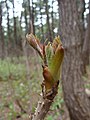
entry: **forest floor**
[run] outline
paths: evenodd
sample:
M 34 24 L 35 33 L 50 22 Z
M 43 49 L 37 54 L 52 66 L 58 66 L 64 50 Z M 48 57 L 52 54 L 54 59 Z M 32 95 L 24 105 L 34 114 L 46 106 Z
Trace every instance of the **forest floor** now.
M 38 56 L 36 60 L 35 56 L 31 56 L 28 58 L 29 64 L 29 73 L 31 74 L 27 75 L 27 72 L 26 61 L 25 57 L 13 58 L 8 58 L 4 60 L 0 60 L 0 120 L 29 120 L 28 118 L 30 114 L 30 113 L 34 113 L 37 103 L 40 98 L 41 88 L 41 83 L 43 79 L 42 75 L 42 71 L 41 62 L 38 58 Z M 60 84 L 58 94 L 55 99 L 45 120 L 69 120 L 68 112 L 67 111 L 64 103 L 62 91 L 61 82 Z M 90 90 L 90 66 L 88 67 L 87 68 L 87 73 L 83 78 L 85 82 L 85 87 L 89 88 Z

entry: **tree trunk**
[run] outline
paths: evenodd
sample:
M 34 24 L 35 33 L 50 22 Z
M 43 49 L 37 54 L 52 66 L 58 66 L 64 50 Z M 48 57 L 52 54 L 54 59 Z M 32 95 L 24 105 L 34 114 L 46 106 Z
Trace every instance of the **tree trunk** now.
M 5 44 L 4 40 L 4 36 L 2 24 L 2 2 L 0 2 L 0 42 L 1 50 L 0 48 L 1 53 L 1 57 L 3 60 L 4 56 L 4 51 L 5 53 L 4 49 L 5 50 L 4 46 Z
M 11 51 L 11 46 L 12 42 L 11 42 L 10 29 L 10 23 L 9 14 L 9 10 L 8 1 L 7 0 L 5 1 L 6 3 L 7 15 L 7 39 L 8 37 L 7 45 L 8 55 Z
M 32 29 L 31 31 L 31 21 L 30 23 L 31 20 L 31 15 L 32 17 L 31 13 L 32 15 L 31 10 L 31 8 L 30 3 L 31 5 L 30 0 L 28 0 L 28 5 L 29 17 L 29 30 L 28 30 L 31 34 Z
M 31 16 L 31 20 L 33 29 L 33 33 L 35 36 L 35 28 L 34 21 L 34 17 L 35 11 L 33 6 L 34 4 L 33 0 L 32 1 L 32 7 Z
M 53 9 L 54 0 L 52 0 L 52 10 L 51 14 L 52 22 L 52 37 L 54 38 L 55 37 L 54 32 L 54 9 L 53 11 L 54 7 Z
M 83 48 L 83 59 L 85 67 L 87 65 L 89 65 L 89 58 L 90 52 L 89 54 L 90 50 L 90 0 L 89 1 L 89 13 L 87 17 L 87 23 L 88 23 L 86 31 L 84 43 Z
M 47 28 L 49 41 L 53 42 L 52 41 L 52 36 L 50 24 L 49 19 L 49 11 L 48 0 L 44 0 L 45 4 L 46 13 L 47 17 Z
M 70 115 L 71 120 L 90 120 L 90 102 L 86 94 L 85 95 L 84 85 L 82 77 L 82 69 L 83 65 L 82 58 L 82 38 L 82 34 L 81 30 L 82 28 L 79 17 L 78 7 L 77 3 L 81 1 L 77 0 L 58 0 L 59 5 L 60 19 L 60 29 L 61 35 L 65 49 L 65 54 L 63 66 L 62 73 L 62 84 L 64 95 L 64 99 Z
M 12 1 L 13 3 L 13 16 L 14 28 L 14 42 L 16 47 L 17 43 L 17 30 L 16 25 L 17 23 L 16 22 L 15 11 L 14 10 L 15 8 L 14 4 L 14 0 Z
M 35 33 L 35 28 L 34 21 L 34 17 L 35 11 L 33 6 L 34 4 L 33 0 L 29 1 L 31 0 L 28 0 L 28 5 L 29 17 L 29 29 L 30 33 L 36 34 Z M 31 5 L 32 2 L 32 7 Z
M 43 44 L 44 42 L 44 34 L 43 23 L 43 19 L 41 18 L 43 18 L 42 14 L 43 16 L 41 9 L 42 11 L 42 3 L 41 5 L 42 1 L 40 0 L 40 19 L 41 23 L 40 21 L 41 29 L 41 37 Z
M 26 30 L 25 34 L 29 33 L 28 32 L 28 26 L 27 17 L 27 13 L 26 4 L 25 6 L 24 14 L 25 22 L 25 32 Z

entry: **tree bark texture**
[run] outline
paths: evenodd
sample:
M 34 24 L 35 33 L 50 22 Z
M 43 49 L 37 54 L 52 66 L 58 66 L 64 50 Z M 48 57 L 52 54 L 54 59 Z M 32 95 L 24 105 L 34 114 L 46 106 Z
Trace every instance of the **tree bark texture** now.
M 65 49 L 65 53 L 63 66 L 62 73 L 62 83 L 64 95 L 64 99 L 70 115 L 71 120 L 90 120 L 90 102 L 86 94 L 85 93 L 84 85 L 82 77 L 82 70 L 83 66 L 82 55 L 82 34 L 81 30 L 82 28 L 79 17 L 78 6 L 78 2 L 80 2 L 80 0 L 58 0 L 59 5 L 60 21 L 60 31 L 61 37 L 63 41 L 62 40 Z

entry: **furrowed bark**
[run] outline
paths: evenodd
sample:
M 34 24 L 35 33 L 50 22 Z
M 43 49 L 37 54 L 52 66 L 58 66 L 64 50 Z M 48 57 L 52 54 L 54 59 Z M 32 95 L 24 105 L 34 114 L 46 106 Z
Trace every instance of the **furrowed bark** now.
M 82 51 L 82 39 L 83 41 L 82 25 L 80 21 L 80 17 L 81 15 L 79 9 L 79 8 L 82 3 L 82 1 L 80 0 L 58 0 L 59 7 L 60 19 L 60 29 L 61 27 L 60 33 L 62 36 L 63 41 L 64 45 L 65 51 L 62 73 L 62 85 L 64 96 L 64 100 L 68 109 L 70 117 L 71 120 L 90 120 L 90 102 L 86 93 L 85 92 L 84 82 L 82 78 L 83 74 L 83 68 Z

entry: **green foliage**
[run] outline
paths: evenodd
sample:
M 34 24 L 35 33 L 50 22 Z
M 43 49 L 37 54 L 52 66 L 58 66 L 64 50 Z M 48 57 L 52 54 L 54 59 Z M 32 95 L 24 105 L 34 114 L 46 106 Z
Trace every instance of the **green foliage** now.
M 53 120 L 53 115 L 52 117 L 51 115 L 47 117 L 47 120 Z
M 18 99 L 20 102 L 23 108 L 27 111 L 29 111 L 31 107 L 31 111 L 34 112 L 35 110 L 35 106 L 36 106 L 39 99 L 40 98 L 41 88 L 39 85 L 41 82 L 40 80 L 42 80 L 42 76 L 39 75 L 40 71 L 41 73 L 41 69 L 39 66 L 37 71 L 37 68 L 32 65 L 37 64 L 35 63 L 35 59 L 34 57 L 30 57 L 30 68 L 32 68 L 32 70 L 30 72 L 30 76 L 31 76 L 29 81 L 27 81 L 26 76 L 26 69 L 25 62 L 24 64 L 25 58 L 23 57 L 18 58 L 20 59 L 15 58 L 11 59 L 9 58 L 5 60 L 0 60 L 0 97 L 1 95 L 0 104 L 0 114 L 1 118 L 5 120 L 5 119 L 12 120 L 13 120 L 17 117 L 15 116 L 21 115 L 23 118 L 24 119 L 28 118 L 28 115 L 26 114 L 21 113 L 17 108 L 16 110 L 15 104 L 16 106 L 18 105 L 14 102 Z M 57 113 L 57 106 L 59 106 L 60 110 L 63 103 L 62 95 L 62 91 L 60 87 L 59 90 L 59 95 L 56 97 L 54 102 L 51 108 L 52 112 L 49 114 L 47 116 L 46 120 L 51 120 L 53 118 L 57 118 L 59 114 L 59 110 Z M 6 118 L 4 118 L 1 117 L 3 116 L 5 117 L 6 114 Z M 12 76 L 10 79 L 10 75 L 12 74 Z M 5 112 L 6 110 L 7 108 L 7 113 Z M 53 114 L 56 113 L 58 114 Z M 32 62 L 33 60 L 33 64 Z M 1 79 L 2 77 L 2 81 Z
M 16 64 L 17 63 L 12 63 L 12 62 L 9 58 L 7 59 L 2 61 L 1 59 L 0 62 L 0 78 L 3 80 L 8 80 L 12 79 L 17 80 L 20 78 L 22 79 L 22 76 L 25 75 L 26 70 L 25 69 L 25 65 L 20 63 Z
M 52 106 L 51 109 L 54 110 L 59 109 L 57 108 L 61 109 L 62 105 L 63 103 L 64 105 L 64 101 L 62 95 L 62 89 L 60 87 L 62 86 L 60 86 L 58 92 L 59 95 L 56 96 L 55 101 Z
M 45 52 L 47 53 L 46 57 L 48 61 L 48 66 L 51 73 L 54 79 L 54 81 L 58 81 L 60 77 L 60 71 L 61 65 L 64 55 L 64 50 L 59 36 L 54 39 L 52 44 L 50 45 L 49 43 L 48 47 L 48 51 Z M 48 54 L 49 52 L 49 56 L 52 56 L 48 58 Z
M 88 67 L 87 65 L 86 72 L 86 73 L 83 77 L 83 79 L 85 83 L 85 88 L 86 88 L 90 89 L 90 64 Z
M 19 100 L 23 108 L 27 111 L 29 111 L 30 107 L 33 108 L 37 102 L 39 98 L 40 97 L 38 93 L 40 93 L 40 86 L 37 85 L 40 84 L 40 81 L 36 79 L 41 76 L 38 76 L 38 72 L 34 72 L 36 69 L 30 62 L 32 70 L 30 73 L 30 80 L 28 81 L 26 76 L 26 72 L 25 59 L 24 57 L 20 57 L 19 59 L 15 58 L 10 59 L 10 58 L 4 60 L 0 60 L 0 117 L 5 120 L 7 119 L 9 120 L 16 119 L 16 116 L 19 115 L 23 116 L 23 120 L 24 118 L 26 119 L 28 115 L 26 115 L 20 112 L 19 107 L 18 108 L 15 106 L 19 106 L 14 102 L 17 100 Z M 31 60 L 31 57 L 30 60 L 34 62 L 33 64 L 37 64 L 35 62 L 35 59 Z M 2 118 L 2 116 L 6 116 L 6 118 Z M 38 91 L 37 92 L 37 93 L 34 92 Z M 33 111 L 32 108 L 31 110 Z M 34 82 L 36 81 L 36 83 Z M 33 100 L 34 98 L 34 102 Z M 6 111 L 7 109 L 7 113 Z
M 38 101 L 40 97 L 41 89 L 41 87 L 39 86 L 41 82 L 40 80 L 43 80 L 41 75 L 38 73 L 41 73 L 41 69 L 39 65 L 38 67 L 38 71 L 37 68 L 33 66 L 36 65 L 35 59 L 34 57 L 30 57 L 29 62 L 30 60 L 30 69 L 31 67 L 30 76 L 30 80 L 28 81 L 27 82 L 26 73 L 25 58 L 23 57 L 18 58 L 20 59 L 15 58 L 11 59 L 9 58 L 4 60 L 0 60 L 0 118 L 3 120 L 15 120 L 17 115 L 21 115 L 23 119 L 21 120 L 26 120 L 24 119 L 28 118 L 28 114 L 21 113 L 18 109 L 15 108 L 15 100 L 19 100 L 23 108 L 27 111 L 29 111 L 31 107 L 31 111 L 34 112 L 35 110 L 35 106 L 36 106 Z M 62 88 L 60 83 L 58 94 L 55 98 L 55 99 L 45 120 L 57 120 L 60 115 L 62 116 L 64 114 L 64 110 L 63 108 L 64 102 L 62 92 Z M 85 85 L 86 88 L 90 88 L 89 77 L 90 79 L 90 66 L 88 66 L 87 69 L 87 74 L 85 77 L 84 75 Z M 12 75 L 12 80 L 10 77 L 11 73 Z
M 64 104 L 64 102 L 62 94 L 62 89 L 61 84 L 60 84 L 58 92 L 58 95 L 56 96 L 54 101 L 47 116 L 45 120 L 59 120 L 57 119 L 61 117 L 59 116 L 62 116 L 64 112 L 63 106 Z

